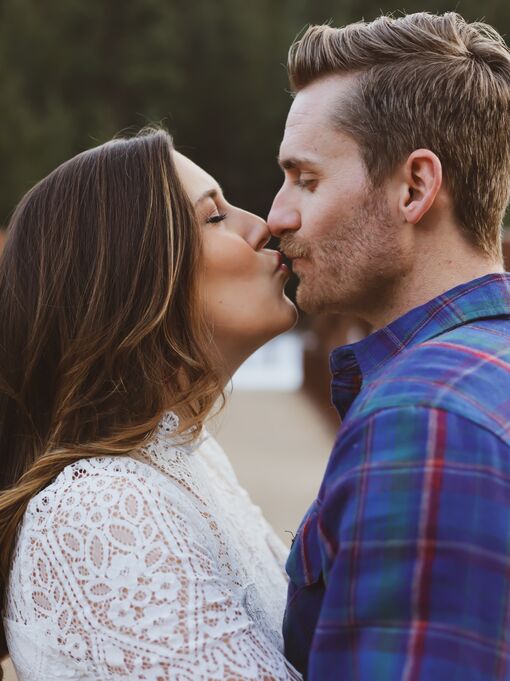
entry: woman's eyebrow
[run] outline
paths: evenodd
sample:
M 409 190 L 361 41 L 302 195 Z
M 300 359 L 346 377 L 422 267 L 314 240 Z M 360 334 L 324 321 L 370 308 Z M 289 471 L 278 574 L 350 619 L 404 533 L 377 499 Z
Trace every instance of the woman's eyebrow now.
M 210 198 L 214 200 L 218 198 L 219 197 L 221 192 L 221 188 L 217 187 L 219 188 L 212 188 L 208 190 L 207 190 L 196 200 L 195 205 L 196 206 L 206 199 Z

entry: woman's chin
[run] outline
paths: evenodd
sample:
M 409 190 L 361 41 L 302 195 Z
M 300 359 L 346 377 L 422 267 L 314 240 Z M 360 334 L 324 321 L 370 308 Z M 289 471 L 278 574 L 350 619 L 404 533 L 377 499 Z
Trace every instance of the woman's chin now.
M 272 320 L 275 329 L 268 340 L 281 334 L 291 330 L 296 324 L 298 320 L 298 309 L 290 299 L 284 296 L 280 308 Z
M 284 296 L 278 303 L 277 308 L 268 313 L 267 309 L 250 319 L 238 320 L 239 324 L 233 325 L 229 323 L 221 325 L 223 333 L 215 336 L 215 343 L 220 365 L 227 369 L 227 373 L 231 376 L 244 361 L 261 347 L 276 337 L 294 328 L 298 320 L 298 310 L 291 300 Z
M 290 299 L 285 296 L 286 300 L 286 304 L 288 308 L 288 324 L 284 331 L 288 331 L 295 327 L 299 319 L 299 312 L 297 307 Z
M 294 328 L 298 320 L 298 311 L 295 305 L 285 296 L 276 309 L 272 314 L 266 316 L 263 321 L 259 316 L 257 327 L 252 327 L 252 333 L 245 336 L 248 346 L 251 339 L 251 350 L 250 354 L 274 338 Z

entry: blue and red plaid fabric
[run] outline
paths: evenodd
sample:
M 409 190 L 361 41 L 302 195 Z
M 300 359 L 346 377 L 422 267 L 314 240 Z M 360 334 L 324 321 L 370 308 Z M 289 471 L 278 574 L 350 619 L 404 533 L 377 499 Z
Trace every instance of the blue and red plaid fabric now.
M 287 657 L 311 681 L 488 681 L 510 678 L 510 274 L 493 274 L 459 286 L 409 313 L 361 342 L 335 350 L 331 357 L 333 401 L 343 419 L 318 496 L 301 523 L 287 565 L 290 583 L 284 630 Z

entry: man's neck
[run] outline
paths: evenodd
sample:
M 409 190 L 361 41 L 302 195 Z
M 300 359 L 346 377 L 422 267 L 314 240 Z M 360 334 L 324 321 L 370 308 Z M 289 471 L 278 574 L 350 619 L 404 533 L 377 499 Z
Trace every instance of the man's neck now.
M 411 310 L 439 296 L 445 292 L 460 285 L 489 274 L 505 272 L 503 265 L 493 260 L 481 257 L 477 254 L 473 255 L 464 253 L 462 258 L 453 256 L 451 252 L 445 251 L 444 255 L 437 255 L 432 258 L 425 258 L 420 262 L 399 282 L 394 295 L 387 303 L 369 312 L 366 316 L 367 321 L 376 329 L 382 328 Z

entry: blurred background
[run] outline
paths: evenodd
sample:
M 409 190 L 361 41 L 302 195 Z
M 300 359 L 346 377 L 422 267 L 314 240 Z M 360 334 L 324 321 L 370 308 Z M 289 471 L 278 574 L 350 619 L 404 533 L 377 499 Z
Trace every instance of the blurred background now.
M 39 179 L 70 156 L 123 132 L 135 131 L 151 122 L 164 125 L 174 136 L 176 146 L 219 180 L 231 202 L 266 217 L 282 177 L 275 161 L 290 101 L 285 66 L 288 45 L 308 24 L 330 22 L 337 26 L 364 18 L 369 20 L 384 12 L 456 10 L 471 20 L 481 19 L 495 26 L 507 39 L 510 28 L 510 3 L 506 0 L 408 1 L 405 5 L 380 0 L 174 0 L 0 0 L 0 247 L 11 211 L 22 195 Z M 264 347 L 236 374 L 232 399 L 211 427 L 227 450 L 241 481 L 287 543 L 317 491 L 338 421 L 329 403 L 328 353 L 334 346 L 362 338 L 369 330 L 356 320 L 327 316 L 314 318 L 302 316 L 297 329 Z M 289 295 L 293 295 L 296 282 L 289 282 Z

